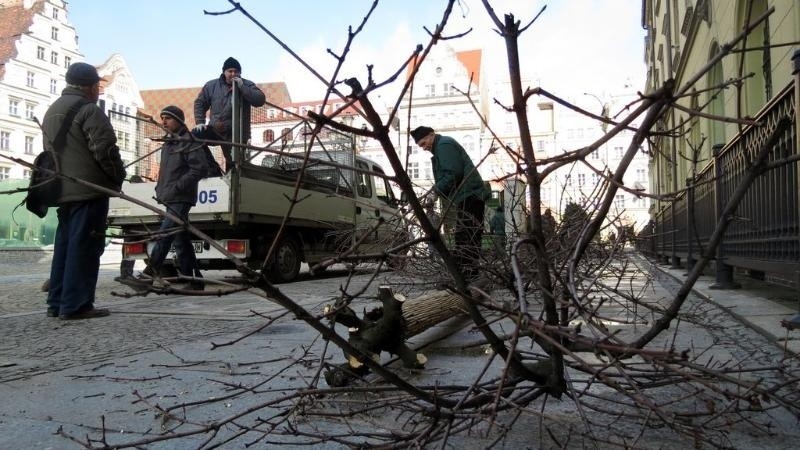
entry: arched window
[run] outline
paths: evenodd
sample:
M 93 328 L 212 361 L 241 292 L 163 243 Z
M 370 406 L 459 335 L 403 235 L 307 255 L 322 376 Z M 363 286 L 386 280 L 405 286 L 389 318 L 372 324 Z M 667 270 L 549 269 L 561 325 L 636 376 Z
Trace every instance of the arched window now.
M 754 76 L 744 80 L 744 94 L 745 101 L 742 106 L 744 114 L 753 115 L 764 106 L 767 101 L 772 97 L 772 91 L 769 19 L 766 19 L 757 26 L 746 39 L 746 48 L 753 48 L 758 50 L 748 51 L 740 54 L 744 59 L 744 74 L 753 73 Z M 739 29 L 744 28 L 745 22 L 749 16 L 751 22 L 767 12 L 767 0 L 739 0 L 737 9 Z
M 281 132 L 281 137 L 284 142 L 287 142 L 292 140 L 293 138 L 292 133 L 292 129 L 290 128 L 283 128 Z
M 268 143 L 269 143 L 275 140 L 274 134 L 274 130 L 268 129 L 263 132 L 263 142 Z

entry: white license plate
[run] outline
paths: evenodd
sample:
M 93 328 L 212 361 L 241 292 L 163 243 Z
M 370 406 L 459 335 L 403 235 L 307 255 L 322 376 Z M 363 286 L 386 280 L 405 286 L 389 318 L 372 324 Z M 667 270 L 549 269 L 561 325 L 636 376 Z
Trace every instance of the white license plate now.
M 204 242 L 202 241 L 192 241 L 193 249 L 194 249 L 194 253 L 198 254 L 203 253 L 204 249 Z M 173 244 L 170 249 L 170 253 L 173 254 L 175 253 L 175 249 L 174 244 Z

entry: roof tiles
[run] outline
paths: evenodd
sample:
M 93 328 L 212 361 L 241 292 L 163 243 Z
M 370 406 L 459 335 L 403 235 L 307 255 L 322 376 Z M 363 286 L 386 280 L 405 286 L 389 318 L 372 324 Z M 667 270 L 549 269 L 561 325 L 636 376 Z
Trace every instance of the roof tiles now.
M 139 111 L 150 116 L 157 120 L 160 112 L 166 105 L 173 105 L 177 106 L 183 110 L 188 121 L 191 122 L 193 118 L 194 102 L 202 87 L 191 87 L 187 88 L 179 88 L 144 90 L 140 91 L 145 106 Z M 282 82 L 271 82 L 269 83 L 257 83 L 257 85 L 266 95 L 267 102 L 277 105 L 284 105 L 290 103 L 291 101 L 286 84 Z M 266 105 L 256 109 L 257 110 L 268 107 Z M 188 126 L 192 126 L 192 123 L 187 123 Z M 253 115 L 258 114 L 254 110 Z
M 16 43 L 22 34 L 27 33 L 32 24 L 34 15 L 42 11 L 43 7 L 43 2 L 38 2 L 28 9 L 24 8 L 21 1 L 11 1 L 5 0 L 0 6 L 0 80 L 5 76 L 5 67 L 8 61 L 17 56 Z

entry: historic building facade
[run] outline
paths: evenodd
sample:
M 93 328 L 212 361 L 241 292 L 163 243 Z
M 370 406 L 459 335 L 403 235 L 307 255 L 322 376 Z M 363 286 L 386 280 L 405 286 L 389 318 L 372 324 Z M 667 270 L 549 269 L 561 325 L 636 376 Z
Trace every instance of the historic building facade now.
M 774 11 L 745 38 L 738 41 L 732 54 L 717 62 L 690 88 L 689 95 L 677 100 L 684 108 L 698 110 L 709 115 L 721 117 L 754 117 L 780 91 L 791 82 L 791 59 L 800 38 L 800 3 L 790 0 L 648 0 L 644 2 L 643 23 L 647 30 L 645 54 L 648 70 L 647 89 L 658 89 L 667 79 L 674 79 L 677 86 L 681 86 L 701 71 L 721 50 L 741 33 L 749 17 L 752 23 L 773 7 Z M 650 168 L 653 190 L 657 194 L 673 193 L 685 187 L 685 180 L 703 168 L 711 160 L 713 146 L 726 144 L 741 130 L 742 125 L 731 121 L 725 122 L 673 109 L 659 125 L 659 129 L 676 131 L 655 139 Z
M 690 266 L 716 244 L 713 260 L 718 288 L 736 287 L 732 277 L 737 268 L 758 277 L 795 281 L 800 267 L 800 244 L 796 238 L 800 229 L 800 186 L 798 175 L 797 116 L 800 75 L 800 2 L 789 0 L 648 0 L 644 2 L 643 23 L 647 30 L 646 51 L 649 90 L 659 89 L 668 80 L 675 80 L 675 104 L 656 125 L 658 133 L 651 139 L 651 182 L 655 193 L 662 195 L 651 211 L 652 229 L 640 245 L 651 254 L 676 266 Z
M 105 79 L 101 83 L 101 95 L 99 101 L 101 107 L 107 114 L 115 130 L 120 154 L 126 167 L 138 158 L 136 137 L 137 129 L 137 123 L 135 119 L 138 110 L 144 107 L 144 102 L 134 77 L 120 54 L 113 54 L 102 64 L 98 68 L 99 75 Z M 133 175 L 136 171 L 130 168 L 127 175 Z
M 59 0 L 34 1 L 29 0 L 3 1 L 0 7 L 0 155 L 7 157 L 0 159 L 0 179 L 28 179 L 31 173 L 26 167 L 6 158 L 11 157 L 31 162 L 42 149 L 42 139 L 40 129 L 35 120 L 43 117 L 48 107 L 60 94 L 65 85 L 64 76 L 66 69 L 71 63 L 83 59 L 78 49 L 78 37 L 76 31 L 67 18 L 67 2 Z
M 429 153 L 418 148 L 407 132 L 421 125 L 430 126 L 438 133 L 453 137 L 463 146 L 476 165 L 485 154 L 481 139 L 486 128 L 479 115 L 486 117 L 488 113 L 488 89 L 481 62 L 481 50 L 474 50 L 458 52 L 443 44 L 434 47 L 424 61 L 419 65 L 412 87 L 402 100 L 398 114 L 399 123 L 398 152 L 402 160 L 407 162 L 407 172 L 420 193 L 427 191 L 434 183 Z M 415 67 L 409 68 L 409 76 Z

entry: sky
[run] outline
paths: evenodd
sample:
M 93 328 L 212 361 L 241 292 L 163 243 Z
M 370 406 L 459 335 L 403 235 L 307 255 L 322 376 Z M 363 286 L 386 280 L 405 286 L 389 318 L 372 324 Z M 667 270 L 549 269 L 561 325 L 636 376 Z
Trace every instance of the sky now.
M 293 101 L 321 100 L 325 93 L 324 85 L 262 29 L 239 11 L 216 16 L 203 13 L 229 11 L 233 5 L 227 0 L 69 0 L 67 16 L 78 32 L 80 50 L 87 62 L 98 65 L 117 52 L 125 59 L 140 89 L 154 89 L 199 86 L 220 74 L 223 61 L 232 55 L 242 63 L 242 76 L 256 82 L 286 82 Z M 586 91 L 601 98 L 622 91 L 626 85 L 641 90 L 645 82 L 644 33 L 641 24 L 641 0 L 489 0 L 500 20 L 509 13 L 526 25 L 544 5 L 546 11 L 522 34 L 520 49 L 524 88 L 538 86 L 564 97 L 579 96 Z M 357 30 L 374 1 L 368 0 L 239 0 L 239 4 L 257 21 L 325 78 L 331 77 L 337 61 L 333 54 L 341 55 L 350 28 Z M 338 79 L 355 77 L 366 81 L 368 64 L 372 64 L 374 80 L 384 81 L 399 70 L 418 44 L 428 45 L 429 33 L 442 18 L 446 2 L 429 0 L 380 0 L 362 30 L 356 36 Z M 464 37 L 440 42 L 459 51 L 483 48 L 483 62 L 490 81 L 508 80 L 505 46 L 480 0 L 457 0 L 444 34 L 452 37 L 469 31 Z M 403 80 L 396 81 L 375 94 L 391 105 Z

